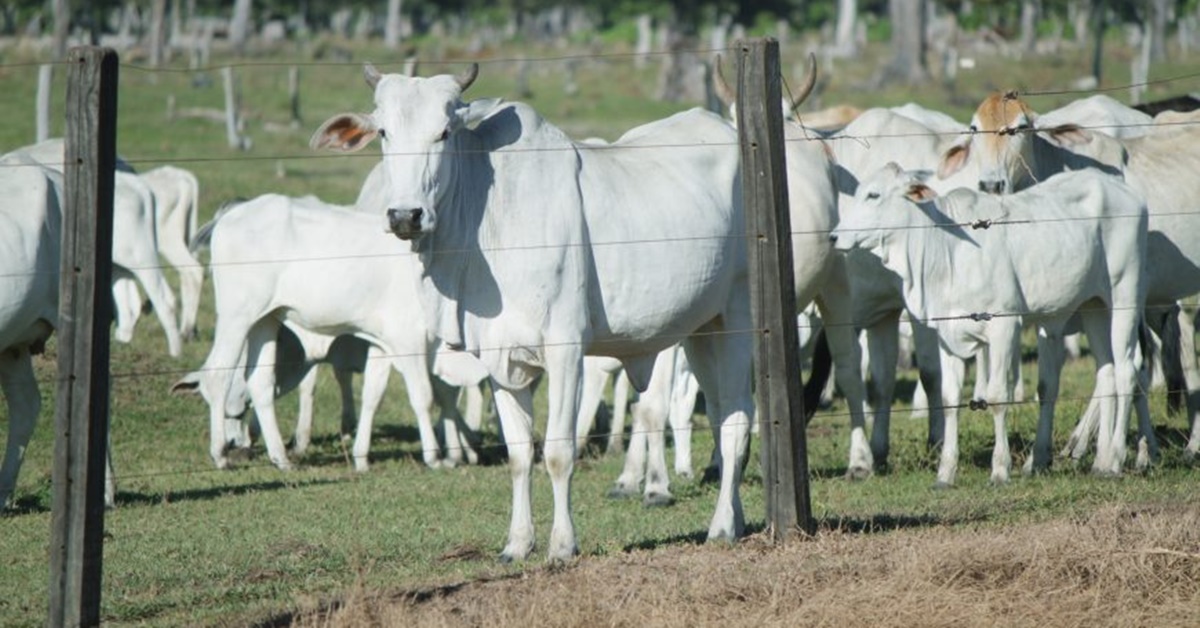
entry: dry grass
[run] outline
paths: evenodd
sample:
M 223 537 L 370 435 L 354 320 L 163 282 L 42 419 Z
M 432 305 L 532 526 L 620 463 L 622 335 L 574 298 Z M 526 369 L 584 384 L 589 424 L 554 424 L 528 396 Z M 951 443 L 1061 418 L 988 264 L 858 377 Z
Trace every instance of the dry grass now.
M 467 582 L 423 591 L 377 592 L 357 588 L 346 599 L 280 622 L 306 627 L 419 626 L 725 626 L 982 626 L 1005 625 L 1090 626 L 1195 626 L 1200 603 L 1200 502 L 1167 506 L 1109 506 L 1085 516 L 1014 527 L 932 527 L 868 534 L 823 529 L 812 542 L 794 542 L 775 549 L 764 536 L 752 537 L 733 547 L 675 546 L 584 560 L 564 569 L 542 568 L 514 578 Z

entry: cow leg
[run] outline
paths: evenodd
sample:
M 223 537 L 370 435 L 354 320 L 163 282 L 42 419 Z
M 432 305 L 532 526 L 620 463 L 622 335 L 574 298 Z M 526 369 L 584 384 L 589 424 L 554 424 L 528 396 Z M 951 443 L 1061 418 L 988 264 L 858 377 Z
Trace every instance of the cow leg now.
M 456 466 L 465 462 L 475 464 L 479 458 L 471 441 L 476 438 L 475 429 L 468 425 L 458 407 L 460 391 L 470 387 L 461 388 L 448 384 L 436 376 L 430 379 L 435 400 L 440 410 L 441 421 L 444 426 L 444 434 L 447 457 L 447 466 Z
M 484 401 L 481 383 L 464 385 L 460 387 L 460 395 L 465 397 L 465 403 L 466 411 L 463 415 L 463 420 L 468 438 L 464 440 L 463 445 L 468 463 L 474 465 L 479 463 L 480 455 L 479 449 L 482 445 L 482 426 Z
M 126 344 L 132 341 L 134 330 L 141 314 L 141 296 L 134 280 L 123 272 L 114 269 L 112 285 L 114 308 L 115 329 L 113 335 L 113 339 Z
M 1104 475 L 1112 474 L 1114 465 L 1119 471 L 1121 464 L 1114 461 L 1114 433 L 1116 414 L 1116 377 L 1113 353 L 1111 319 L 1094 316 L 1084 316 L 1083 320 L 1084 330 L 1091 343 L 1090 349 L 1096 362 L 1096 386 L 1094 394 L 1097 401 L 1098 429 L 1096 454 L 1093 464 L 1093 473 Z
M 752 361 L 752 344 L 746 336 L 708 333 L 712 326 L 704 326 L 685 343 L 688 360 L 706 397 L 706 406 L 711 420 L 719 420 L 719 439 L 721 486 L 707 539 L 732 541 L 744 533 L 744 515 L 739 490 L 749 446 L 750 424 L 755 417 L 750 382 L 750 373 Z M 728 329 L 746 329 L 750 327 L 748 304 L 743 303 L 725 316 L 724 327 Z
M 155 314 L 164 330 L 167 340 L 168 352 L 171 357 L 178 357 L 181 353 L 182 343 L 176 319 L 176 307 L 175 298 L 161 271 L 157 267 L 129 269 L 145 291 L 153 306 Z
M 335 365 L 333 369 L 334 377 L 339 389 L 341 400 L 341 412 L 339 428 L 339 435 L 343 441 L 350 440 L 356 429 L 357 422 L 356 418 L 355 397 L 353 386 L 353 370 L 342 368 Z M 379 360 L 384 363 L 380 368 L 386 373 L 391 367 L 383 360 Z
M 352 448 L 352 455 L 356 472 L 366 472 L 369 468 L 369 451 L 374 417 L 385 393 L 392 365 L 382 354 L 382 350 L 373 344 L 368 348 L 366 361 L 363 370 L 360 413 L 355 430 L 355 436 Z M 343 423 L 343 430 L 347 429 Z
M 609 437 L 606 449 L 606 455 L 620 455 L 624 450 L 624 426 L 628 409 L 630 382 L 623 368 L 619 373 L 614 384 L 613 397 L 613 405 Z
M 686 357 L 680 348 L 674 351 L 675 357 L 675 375 L 673 383 L 673 390 L 668 418 L 672 431 L 672 435 L 675 452 L 675 472 L 677 476 L 691 480 L 694 475 L 691 458 L 692 418 L 699 386 L 686 362 Z
M 1097 432 L 1099 417 L 1099 399 L 1096 395 L 1096 389 L 1094 386 L 1093 393 L 1085 410 L 1073 431 L 1060 455 L 1069 457 L 1078 464 L 1087 452 L 1091 439 Z
M 815 300 L 825 324 L 826 335 L 835 368 L 835 379 L 846 398 L 851 418 L 851 451 L 847 476 L 856 479 L 868 477 L 874 470 L 874 461 L 867 443 L 865 411 L 866 407 L 866 392 L 861 369 L 861 353 L 853 318 L 853 309 L 847 284 L 836 281 L 829 281 Z M 893 346 L 891 359 L 894 379 L 896 350 Z M 892 344 L 898 343 L 897 332 L 893 331 Z M 877 355 L 871 355 L 873 363 Z
M 160 238 L 158 252 L 178 273 L 180 282 L 180 317 L 179 328 L 182 339 L 190 340 L 197 337 L 196 323 L 204 277 L 204 267 L 191 253 L 184 241 L 167 238 Z
M 201 391 L 210 407 L 210 456 L 217 468 L 225 468 L 229 465 L 226 453 L 228 430 L 232 427 L 226 424 L 226 407 L 233 379 L 244 377 L 244 351 L 246 336 L 253 322 L 232 313 L 221 314 L 219 305 L 214 342 L 202 369 Z M 237 429 L 241 430 L 241 420 Z
M 609 373 L 599 368 L 585 368 L 583 372 L 582 389 L 579 412 L 576 427 L 576 454 L 579 458 L 586 452 L 590 436 L 603 395 L 604 389 L 609 379 Z
M 315 390 L 318 377 L 318 370 L 314 365 L 309 368 L 300 382 L 297 389 L 299 400 L 299 404 L 296 428 L 293 439 L 292 453 L 297 456 L 302 456 L 310 445 L 314 411 L 314 402 Z
M 1126 456 L 1126 441 L 1138 378 L 1139 363 L 1138 342 L 1138 335 L 1141 313 L 1136 307 L 1137 298 L 1129 298 L 1123 302 L 1126 307 L 1114 306 L 1111 313 L 1110 331 L 1112 340 L 1112 355 L 1114 362 L 1115 404 L 1116 408 L 1112 442 L 1113 448 L 1112 462 L 1114 466 L 1110 469 L 1113 474 L 1119 474 Z M 1143 425 L 1142 439 L 1147 439 L 1146 448 L 1153 446 L 1148 440 L 1153 439 L 1152 430 L 1146 431 Z M 1143 468 L 1150 463 L 1147 457 L 1139 460 L 1139 467 Z
M 992 484 L 1005 484 L 1010 480 L 1012 459 L 1008 438 L 1006 422 L 1007 411 L 1013 400 L 1015 381 L 1019 371 L 1020 342 L 1021 326 L 1017 319 L 1008 318 L 990 322 L 988 328 L 989 349 L 988 358 L 988 394 L 986 398 L 992 410 L 994 425 L 994 442 L 991 479 Z M 1061 369 L 1061 357 L 1059 363 Z
M 579 553 L 571 511 L 570 490 L 575 458 L 575 423 L 578 413 L 583 357 L 581 346 L 572 342 L 555 341 L 552 337 L 544 349 L 549 403 L 544 450 L 545 465 L 550 478 L 554 500 L 554 514 L 546 560 L 554 562 L 569 560 Z
M 7 401 L 8 429 L 4 458 L 0 468 L 0 509 L 8 508 L 15 490 L 17 478 L 28 444 L 34 431 L 41 405 L 41 399 L 28 348 L 0 351 L 0 386 Z
M 1200 451 L 1200 366 L 1197 361 L 1197 351 L 1195 341 L 1196 326 L 1193 318 L 1196 312 L 1194 307 L 1184 305 L 1180 311 L 1180 350 L 1186 388 L 1186 405 L 1190 428 L 1190 437 L 1183 453 L 1185 458 L 1192 461 Z
M 948 488 L 954 485 L 956 477 L 958 457 L 958 409 L 961 399 L 961 391 L 965 374 L 965 361 L 941 349 L 940 356 L 942 379 L 942 403 L 945 415 L 944 434 L 935 488 Z
M 407 389 L 409 401 L 417 420 L 423 460 L 428 468 L 435 469 L 442 467 L 441 450 L 434 427 L 433 416 L 434 397 L 430 376 L 429 363 L 424 355 L 398 358 L 394 361 L 395 368 L 402 374 Z M 365 466 L 365 450 L 361 462 Z M 356 452 L 356 467 L 360 463 Z M 360 423 L 359 435 L 361 439 L 362 429 Z M 359 445 L 359 439 L 356 439 L 356 449 Z
M 633 498 L 639 494 L 646 466 L 646 458 L 648 447 L 648 433 L 651 428 L 647 423 L 648 413 L 642 409 L 642 403 L 648 403 L 644 396 L 632 407 L 632 426 L 629 445 L 625 450 L 625 462 L 621 473 L 608 493 L 608 498 L 619 499 Z
M 890 447 L 890 426 L 891 408 L 894 397 L 899 339 L 898 316 L 889 316 L 884 320 L 867 328 L 866 333 L 872 388 L 874 392 L 872 396 L 874 416 L 869 450 L 866 445 L 862 430 L 855 427 L 853 415 L 851 419 L 851 438 L 850 461 L 846 477 L 853 479 L 861 479 L 869 476 L 875 464 L 881 469 L 886 468 Z
M 1034 473 L 1049 470 L 1052 460 L 1052 444 L 1054 411 L 1060 388 L 1060 378 L 1065 356 L 1065 347 L 1061 333 L 1056 329 L 1043 328 L 1038 329 L 1038 379 L 1039 419 L 1030 465 L 1027 470 Z
M 259 321 L 252 326 L 247 337 L 247 367 L 246 386 L 254 407 L 268 455 L 273 464 L 281 470 L 290 470 L 291 466 L 279 428 L 274 408 L 276 352 L 277 339 L 280 323 L 273 318 L 268 317 Z
M 501 387 L 497 382 L 493 382 L 493 399 L 498 412 L 507 449 L 510 474 L 512 481 L 512 512 L 507 543 L 500 556 L 502 563 L 525 560 L 533 550 L 535 540 L 531 504 L 531 471 L 534 451 L 532 394 L 530 389 L 511 390 Z
M 941 367 L 942 363 L 941 351 L 936 330 L 926 326 L 912 323 L 914 348 L 915 348 L 920 386 L 925 390 L 928 407 L 928 425 L 927 446 L 931 451 L 944 441 L 945 421 L 945 408 L 939 403 L 932 402 L 943 399 L 943 387 Z

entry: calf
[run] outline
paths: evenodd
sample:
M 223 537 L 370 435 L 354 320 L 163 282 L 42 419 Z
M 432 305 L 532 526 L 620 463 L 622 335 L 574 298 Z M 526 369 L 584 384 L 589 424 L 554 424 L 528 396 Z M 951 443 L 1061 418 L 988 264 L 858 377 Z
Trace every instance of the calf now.
M 1089 170 L 1058 175 L 1029 190 L 1002 199 L 960 188 L 939 199 L 920 177 L 891 164 L 861 185 L 831 237 L 839 250 L 868 249 L 903 280 L 904 302 L 914 321 L 936 331 L 943 356 L 966 357 L 986 343 L 991 350 L 988 402 L 993 411 L 996 439 L 992 461 L 992 482 L 1007 482 L 1011 465 L 1005 422 L 1007 407 L 1013 400 L 1014 352 L 1019 351 L 1021 324 L 1026 321 L 1038 325 L 1040 415 L 1033 455 L 1035 470 L 1049 466 L 1051 428 L 1063 355 L 1062 335 L 1072 317 L 1079 315 L 1097 363 L 1097 394 L 1101 404 L 1101 430 L 1094 472 L 1118 475 L 1125 457 L 1125 437 L 1139 363 L 1137 336 L 1143 304 L 1147 214 L 1144 200 L 1119 179 Z M 938 485 L 953 485 L 957 466 L 957 411 L 962 373 L 961 362 L 943 359 L 943 396 L 947 409 L 945 439 L 938 471 Z M 1054 225 L 1051 234 L 1038 223 Z M 995 223 L 992 229 L 972 229 Z

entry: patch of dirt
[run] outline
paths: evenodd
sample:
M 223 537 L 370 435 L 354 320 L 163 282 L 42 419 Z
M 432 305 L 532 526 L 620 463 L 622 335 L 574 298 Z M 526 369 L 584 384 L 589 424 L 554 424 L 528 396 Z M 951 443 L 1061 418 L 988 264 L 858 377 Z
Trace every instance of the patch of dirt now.
M 1018 526 L 935 526 L 876 533 L 824 529 L 812 539 L 773 546 L 767 536 L 752 536 L 734 546 L 672 546 L 605 557 L 587 557 L 566 568 L 538 567 L 516 577 L 463 583 L 432 589 L 400 591 L 352 590 L 346 598 L 280 622 L 304 627 L 419 626 L 638 626 L 845 626 L 849 625 L 950 627 L 1007 625 L 1092 626 L 1195 626 L 1200 608 L 1200 504 L 1192 503 L 1163 506 L 1108 506 L 1084 516 Z

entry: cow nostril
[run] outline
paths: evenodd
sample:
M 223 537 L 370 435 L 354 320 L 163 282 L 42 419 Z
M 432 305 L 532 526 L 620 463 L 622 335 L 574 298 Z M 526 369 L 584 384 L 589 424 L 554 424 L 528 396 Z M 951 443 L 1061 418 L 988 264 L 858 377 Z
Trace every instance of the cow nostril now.
M 837 234 L 830 234 L 829 236 L 829 240 L 830 242 L 835 244 L 838 240 L 838 238 Z
M 423 209 L 418 208 L 411 211 L 410 217 L 410 221 L 415 225 L 419 225 L 423 214 Z

